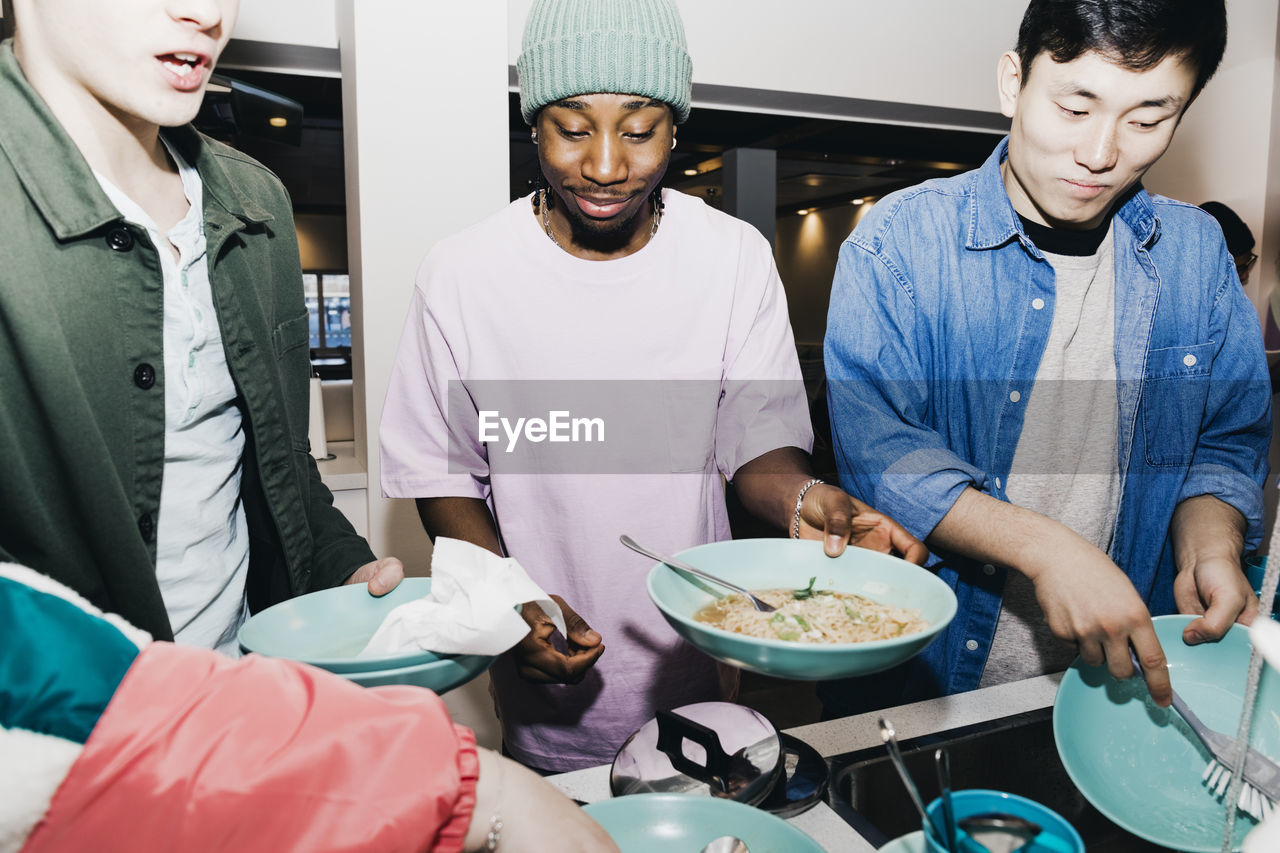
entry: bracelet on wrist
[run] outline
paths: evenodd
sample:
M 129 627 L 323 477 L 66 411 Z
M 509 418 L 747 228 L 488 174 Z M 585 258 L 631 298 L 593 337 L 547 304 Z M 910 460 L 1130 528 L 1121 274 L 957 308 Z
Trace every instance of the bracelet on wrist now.
M 501 807 L 504 777 L 502 760 L 500 757 L 494 766 L 497 783 L 495 787 L 495 802 L 494 811 L 490 818 L 488 830 L 485 839 L 483 849 L 487 853 L 492 853 L 498 849 L 503 827 L 503 821 L 501 815 Z
M 485 841 L 484 850 L 490 853 L 497 850 L 500 839 L 503 826 L 503 821 L 499 814 L 497 813 L 491 816 L 487 835 Z
M 801 519 L 801 511 L 804 498 L 809 489 L 814 485 L 825 484 L 821 479 L 815 478 L 805 483 L 799 491 L 795 505 L 791 534 L 791 538 L 798 539 Z

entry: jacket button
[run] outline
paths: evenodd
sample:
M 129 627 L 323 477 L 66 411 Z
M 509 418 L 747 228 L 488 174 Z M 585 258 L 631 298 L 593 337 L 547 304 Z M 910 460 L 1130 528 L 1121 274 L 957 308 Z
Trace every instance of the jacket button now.
M 138 529 L 144 541 L 150 542 L 154 533 L 154 522 L 150 514 L 144 514 L 138 520 Z
M 140 388 L 146 390 L 154 386 L 156 379 L 155 369 L 148 363 L 140 363 L 135 368 L 133 375 L 134 382 Z
M 126 252 L 131 250 L 134 244 L 134 239 L 132 234 L 127 228 L 121 227 L 111 228 L 106 235 L 106 243 L 113 250 L 119 252 Z

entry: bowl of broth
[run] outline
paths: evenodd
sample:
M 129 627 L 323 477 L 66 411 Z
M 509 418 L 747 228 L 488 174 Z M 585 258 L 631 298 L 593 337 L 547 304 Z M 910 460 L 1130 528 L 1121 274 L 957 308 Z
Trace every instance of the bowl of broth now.
M 683 638 L 708 655 L 732 666 L 776 677 L 803 680 L 822 680 L 869 674 L 890 668 L 921 652 L 950 622 L 956 613 L 957 602 L 951 588 L 929 570 L 892 556 L 850 546 L 840 557 L 827 557 L 820 542 L 779 538 L 730 540 L 698 546 L 674 555 L 686 563 L 749 589 L 779 609 L 771 613 L 759 613 L 742 597 L 657 562 L 647 578 L 649 595 L 667 621 Z

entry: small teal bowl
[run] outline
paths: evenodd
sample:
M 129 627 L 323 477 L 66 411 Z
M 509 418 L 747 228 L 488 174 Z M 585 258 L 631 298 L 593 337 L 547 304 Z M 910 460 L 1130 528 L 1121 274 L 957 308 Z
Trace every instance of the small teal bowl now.
M 367 584 L 355 584 L 314 592 L 281 602 L 254 615 L 242 625 L 237 638 L 243 651 L 294 660 L 322 668 L 362 685 L 409 684 L 425 687 L 441 693 L 465 683 L 487 669 L 494 657 L 481 655 L 443 655 L 425 651 L 370 658 L 356 658 L 390 611 L 400 605 L 426 596 L 430 590 L 430 578 L 405 578 L 398 587 L 380 598 L 368 594 Z
M 1174 710 L 1157 708 L 1140 678 L 1117 681 L 1102 667 L 1088 667 L 1078 660 L 1065 673 L 1055 700 L 1053 724 L 1058 753 L 1073 782 L 1098 811 L 1128 831 L 1153 843 L 1191 853 L 1215 853 L 1220 850 L 1226 810 L 1200 779 L 1212 757 Z M 1154 618 L 1155 630 L 1168 660 L 1172 686 L 1208 727 L 1235 737 L 1239 722 L 1251 650 L 1247 629 L 1234 624 L 1221 641 L 1193 646 L 1184 645 L 1180 634 L 1194 616 L 1168 615 Z M 1280 759 L 1280 675 L 1264 666 L 1254 713 L 1251 746 L 1271 757 Z M 1237 814 L 1233 846 L 1238 847 L 1255 822 L 1242 812 Z
M 989 812 L 1001 812 L 1015 815 L 1038 824 L 1042 831 L 1019 850 L 1025 853 L 1086 853 L 1083 840 L 1074 827 L 1056 812 L 1037 802 L 1015 794 L 985 789 L 967 789 L 952 792 L 953 811 L 957 822 L 961 819 Z M 958 853 L 980 853 L 986 849 L 958 828 L 957 833 Z M 941 799 L 934 799 L 925 809 L 938 826 L 943 826 Z M 925 833 L 924 843 L 927 853 L 946 853 L 945 849 L 929 833 Z
M 781 818 L 760 809 L 734 801 L 692 794 L 647 793 L 627 795 L 585 805 L 583 810 L 601 825 L 624 853 L 673 853 L 677 851 L 700 851 L 711 841 L 723 835 L 733 835 L 744 841 L 752 853 L 824 853 L 824 849 L 809 836 Z
M 715 659 L 757 673 L 794 680 L 822 680 L 869 674 L 890 668 L 916 655 L 943 630 L 955 615 L 957 604 L 953 591 L 930 571 L 898 558 L 850 546 L 839 558 L 827 557 L 820 542 L 778 538 L 729 540 L 698 546 L 675 555 L 683 562 L 751 590 L 774 588 L 806 588 L 811 577 L 817 577 L 816 588 L 859 594 L 881 603 L 917 609 L 929 624 L 924 631 L 902 637 L 858 643 L 823 644 L 754 638 L 716 628 L 694 620 L 695 612 L 728 592 L 680 573 L 661 563 L 655 564 L 647 577 L 650 597 L 671 626 L 688 642 Z

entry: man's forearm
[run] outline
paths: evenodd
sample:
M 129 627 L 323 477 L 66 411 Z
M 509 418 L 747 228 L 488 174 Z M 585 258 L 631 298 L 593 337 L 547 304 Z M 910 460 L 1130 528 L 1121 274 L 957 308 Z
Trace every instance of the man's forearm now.
M 1179 572 L 1207 559 L 1222 558 L 1239 563 L 1243 550 L 1247 523 L 1243 515 L 1231 505 L 1212 495 L 1200 495 L 1182 501 L 1176 508 L 1170 524 L 1170 534 L 1175 562 Z
M 1062 524 L 1033 511 L 995 498 L 968 487 L 926 539 L 929 548 L 950 551 L 973 559 L 1013 568 L 1033 578 L 1053 560 L 1081 547 L 1097 550 L 1083 538 Z
M 416 498 L 416 505 L 425 530 L 433 541 L 440 536 L 466 541 L 484 548 L 503 557 L 495 523 L 486 502 L 478 498 L 456 497 Z
M 796 499 L 803 484 L 813 477 L 809 455 L 798 448 L 785 446 L 766 453 L 741 466 L 735 474 L 733 484 L 743 505 L 752 515 L 788 531 L 795 512 Z

